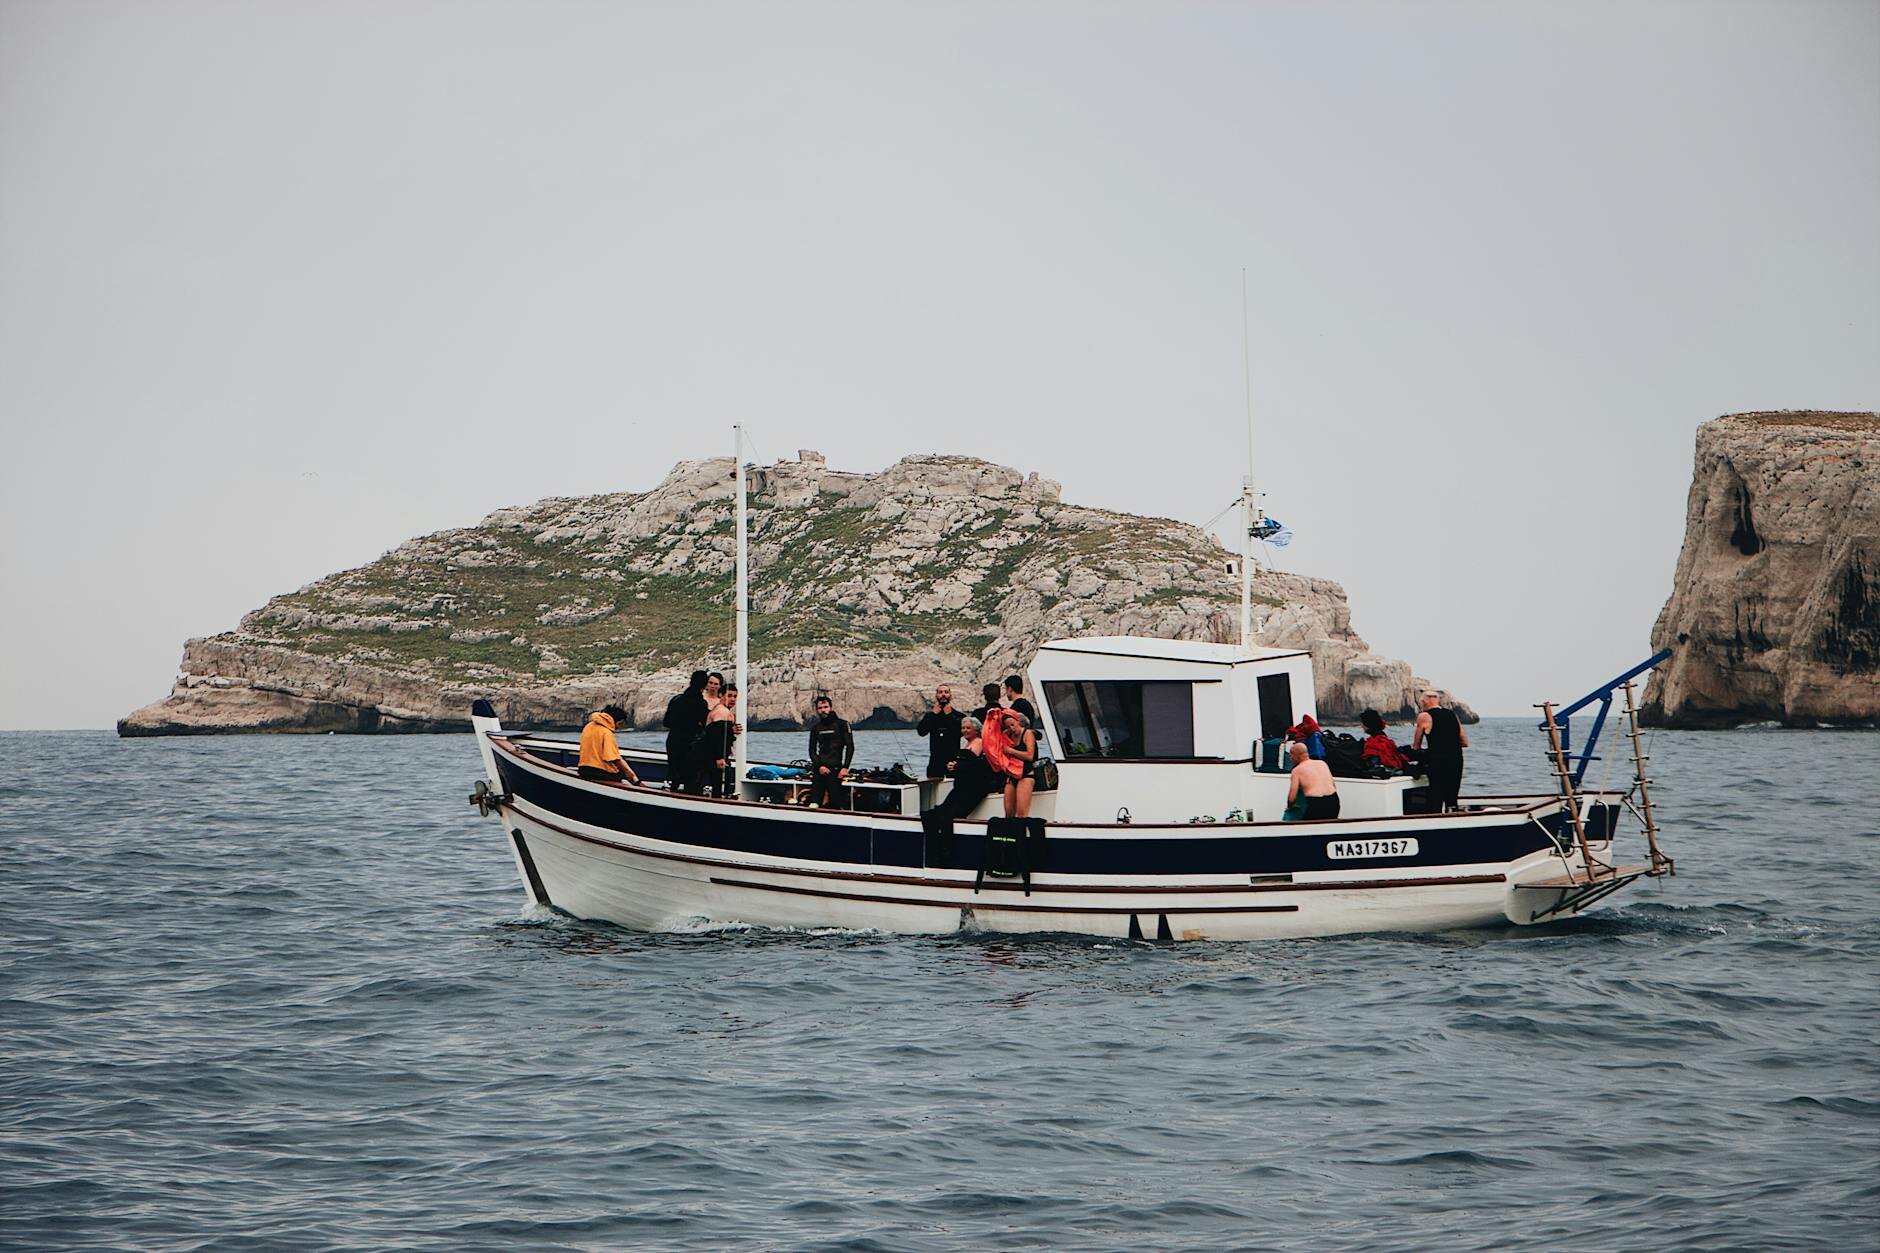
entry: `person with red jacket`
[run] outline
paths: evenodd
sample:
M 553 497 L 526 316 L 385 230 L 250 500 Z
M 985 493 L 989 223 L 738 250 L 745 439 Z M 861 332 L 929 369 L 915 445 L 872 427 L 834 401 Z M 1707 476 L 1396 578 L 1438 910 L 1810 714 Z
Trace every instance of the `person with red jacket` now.
M 1374 758 L 1384 767 L 1391 770 L 1406 770 L 1409 765 L 1407 757 L 1386 733 L 1387 723 L 1377 710 L 1367 709 L 1360 714 L 1360 721 L 1367 734 L 1361 749 L 1361 758 Z
M 1301 743 L 1307 748 L 1308 754 L 1313 760 L 1323 760 L 1325 755 L 1321 727 L 1312 715 L 1308 714 L 1303 716 L 1298 724 L 1288 730 L 1286 738 L 1290 741 Z

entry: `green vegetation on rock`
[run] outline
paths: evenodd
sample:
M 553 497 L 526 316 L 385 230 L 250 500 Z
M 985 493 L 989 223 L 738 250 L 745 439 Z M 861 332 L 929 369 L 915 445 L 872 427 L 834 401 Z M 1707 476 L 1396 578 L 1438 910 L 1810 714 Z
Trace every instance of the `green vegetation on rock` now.
M 376 561 L 272 599 L 229 638 L 463 682 L 556 679 L 667 668 L 726 652 L 733 642 L 733 515 L 728 493 L 710 489 L 708 462 L 686 464 L 653 493 L 550 500 L 409 542 Z M 842 482 L 789 505 L 759 493 L 752 501 L 752 652 L 759 661 L 808 648 L 893 650 L 935 646 L 977 656 L 1005 632 L 1007 600 L 1016 590 L 1034 591 L 1030 612 L 1047 615 L 1065 603 L 1064 579 L 1087 570 L 1097 587 L 1081 601 L 1148 608 L 1197 603 L 1231 610 L 1232 586 L 1204 576 L 1220 567 L 1212 542 L 1191 527 L 1063 506 L 1042 491 L 969 492 L 923 499 L 918 491 L 854 502 L 854 483 Z M 1128 566 L 1161 562 L 1178 582 L 1138 587 Z M 962 459 L 936 459 L 944 470 L 983 475 L 1000 469 Z
M 729 459 L 681 463 L 652 491 L 545 500 L 492 514 L 475 525 L 413 539 L 372 562 L 274 598 L 223 636 L 189 642 L 173 694 L 125 720 L 126 734 L 193 733 L 206 729 L 399 730 L 457 726 L 471 695 L 496 697 L 506 720 L 575 726 L 603 699 L 627 703 L 640 725 L 655 724 L 671 686 L 694 665 L 728 666 L 733 653 L 735 532 Z M 1217 541 L 1189 524 L 1062 503 L 1056 483 L 973 458 L 918 454 L 870 476 L 830 470 L 819 455 L 750 469 L 752 721 L 798 719 L 815 691 L 839 689 L 848 709 L 918 717 L 924 689 L 939 681 L 968 683 L 1022 669 L 1040 644 L 1053 637 L 1123 634 L 1225 642 L 1237 632 L 1239 586 Z M 1255 642 L 1314 651 L 1320 712 L 1367 704 L 1398 711 L 1419 685 L 1403 663 L 1373 657 L 1350 627 L 1348 605 L 1336 583 L 1266 571 L 1256 576 Z

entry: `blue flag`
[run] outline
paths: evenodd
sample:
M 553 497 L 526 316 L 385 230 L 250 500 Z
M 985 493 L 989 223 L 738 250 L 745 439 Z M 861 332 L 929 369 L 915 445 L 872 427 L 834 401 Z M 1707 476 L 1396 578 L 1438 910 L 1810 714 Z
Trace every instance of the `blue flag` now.
M 1253 533 L 1255 537 L 1276 547 L 1286 547 L 1293 539 L 1293 532 L 1277 519 L 1265 516 L 1254 529 Z

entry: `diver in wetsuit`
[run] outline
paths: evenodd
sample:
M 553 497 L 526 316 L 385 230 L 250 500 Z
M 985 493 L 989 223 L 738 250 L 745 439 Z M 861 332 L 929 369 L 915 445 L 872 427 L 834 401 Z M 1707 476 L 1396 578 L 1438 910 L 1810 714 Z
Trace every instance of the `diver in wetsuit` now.
M 813 806 L 845 807 L 847 790 L 844 785 L 855 750 L 853 735 L 848 723 L 835 714 L 829 696 L 818 696 L 813 703 L 818 719 L 809 730 L 809 757 L 812 780 L 806 803 Z
M 923 715 L 916 728 L 917 735 L 931 737 L 926 777 L 936 779 L 946 777 L 949 773 L 948 768 L 961 751 L 961 728 L 964 715 L 952 705 L 950 685 L 938 686 L 930 711 Z
M 697 775 L 696 750 L 709 713 L 709 707 L 704 694 L 710 676 L 706 670 L 696 670 L 691 675 L 688 688 L 670 700 L 662 723 L 668 732 L 665 747 L 668 760 L 668 788 L 674 791 L 693 790 Z
M 722 690 L 720 702 L 710 713 L 704 730 L 699 740 L 694 766 L 697 771 L 697 785 L 694 790 L 707 795 L 735 798 L 738 794 L 735 764 L 735 744 L 742 728 L 737 719 L 737 704 L 739 690 L 735 684 L 727 684 Z

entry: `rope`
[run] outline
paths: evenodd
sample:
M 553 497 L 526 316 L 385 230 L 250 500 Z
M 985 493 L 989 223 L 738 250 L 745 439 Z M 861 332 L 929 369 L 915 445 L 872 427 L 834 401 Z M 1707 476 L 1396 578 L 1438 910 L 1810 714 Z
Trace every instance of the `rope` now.
M 1602 795 L 1607 793 L 1609 780 L 1611 761 L 1613 754 L 1609 752 L 1601 755 L 1601 771 L 1599 791 Z
M 753 464 L 762 464 L 764 459 L 762 453 L 758 450 L 747 426 L 744 431 L 743 439 L 747 454 L 747 461 Z
M 1228 513 L 1241 505 L 1241 501 L 1236 499 L 1199 527 L 1205 531 L 1209 530 Z

